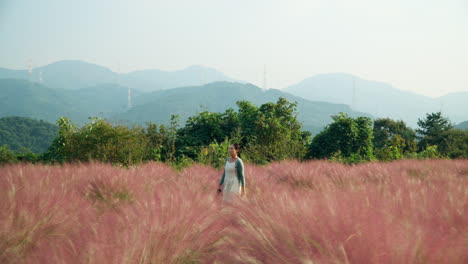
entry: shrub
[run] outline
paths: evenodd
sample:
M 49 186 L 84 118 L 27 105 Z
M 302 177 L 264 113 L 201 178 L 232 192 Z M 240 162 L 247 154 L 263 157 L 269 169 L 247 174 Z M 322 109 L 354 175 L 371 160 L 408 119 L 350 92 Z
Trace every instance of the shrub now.
M 8 164 L 17 162 L 17 158 L 14 152 L 9 149 L 7 145 L 2 145 L 4 146 L 0 146 L 0 165 L 4 164 Z
M 423 159 L 435 159 L 444 158 L 444 156 L 438 151 L 438 147 L 437 145 L 433 145 L 431 146 L 427 146 L 424 150 L 419 153 L 418 154 L 418 158 Z

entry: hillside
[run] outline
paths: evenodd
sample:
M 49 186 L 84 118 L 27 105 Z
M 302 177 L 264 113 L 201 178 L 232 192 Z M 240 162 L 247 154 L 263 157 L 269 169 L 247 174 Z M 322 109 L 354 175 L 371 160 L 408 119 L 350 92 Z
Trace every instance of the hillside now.
M 468 130 L 468 121 L 463 121 L 465 122 L 462 122 L 455 126 L 456 128 L 461 129 Z
M 183 87 L 158 91 L 151 93 L 145 93 L 132 89 L 132 108 L 128 111 L 128 88 L 115 84 L 103 84 L 76 90 L 65 90 L 51 89 L 43 85 L 23 80 L 9 79 L 0 79 L 0 117 L 9 116 L 20 116 L 41 119 L 53 123 L 61 116 L 66 116 L 80 125 L 88 121 L 88 117 L 95 116 L 109 118 L 114 121 L 131 124 L 135 123 L 144 125 L 148 120 L 157 123 L 168 123 L 172 114 L 177 114 L 181 116 L 182 121 L 200 111 L 204 107 L 210 111 L 223 112 L 228 108 L 236 108 L 236 101 L 246 100 L 258 105 L 268 102 L 275 102 L 280 97 L 284 97 L 289 100 L 298 102 L 299 119 L 304 123 L 304 128 L 315 133 L 319 131 L 327 124 L 331 122 L 330 116 L 342 112 L 355 116 L 360 115 L 369 116 L 368 114 L 352 111 L 347 105 L 321 102 L 314 102 L 277 90 L 269 90 L 265 91 L 251 84 L 220 82 L 213 83 L 202 86 Z
M 118 82 L 119 83 L 125 86 L 134 88 L 143 91 L 151 91 L 196 85 L 202 85 L 208 83 L 220 81 L 236 81 L 233 79 L 228 77 L 216 70 L 211 68 L 200 66 L 191 66 L 181 70 L 170 72 L 158 70 L 149 70 L 137 71 L 122 75 Z
M 73 106 L 73 108 L 82 113 L 86 113 L 87 116 L 101 116 L 106 117 L 128 110 L 128 88 L 117 84 L 110 83 L 101 84 L 76 90 L 66 91 L 60 91 Z M 137 97 L 145 93 L 131 88 L 131 97 Z
M 4 117 L 0 119 L 0 146 L 4 145 L 8 145 L 9 148 L 15 151 L 19 151 L 23 147 L 27 148 L 36 153 L 41 153 L 46 151 L 57 134 L 58 128 L 57 126 L 48 122 L 41 120 L 35 120 L 30 118 L 20 117 Z
M 438 104 L 438 108 L 443 114 L 448 116 L 452 122 L 457 123 L 464 122 L 462 121 L 468 120 L 468 92 L 457 92 L 455 93 L 451 93 L 444 96 L 439 97 L 435 99 Z
M 184 122 L 190 116 L 205 109 L 209 111 L 218 112 L 224 112 L 227 108 L 232 108 L 236 109 L 236 102 L 240 100 L 246 100 L 258 105 L 268 102 L 276 102 L 279 97 L 283 97 L 291 101 L 296 101 L 298 105 L 297 109 L 299 114 L 297 118 L 304 123 L 304 129 L 317 133 L 326 125 L 332 121 L 330 116 L 342 112 L 347 113 L 351 116 L 370 116 L 369 114 L 352 111 L 348 106 L 341 104 L 336 104 L 321 102 L 314 102 L 277 90 L 263 90 L 251 84 L 247 84 L 223 82 L 217 82 L 201 86 L 185 87 L 159 91 L 135 98 L 134 107 L 127 112 L 114 116 L 113 119 L 120 122 L 132 121 L 141 124 L 150 121 L 157 123 L 168 123 L 171 115 L 176 114 L 181 116 L 181 121 Z
M 34 82 L 40 82 L 44 85 L 53 89 L 74 90 L 106 83 L 115 83 L 127 87 L 142 91 L 152 91 L 192 85 L 199 85 L 216 81 L 235 81 L 214 69 L 201 66 L 191 66 L 181 70 L 173 71 L 163 71 L 155 69 L 151 69 L 126 73 L 120 73 L 114 72 L 105 67 L 83 61 L 73 60 L 63 60 L 45 66 L 34 68 L 30 74 L 27 70 L 13 70 L 0 68 L 0 79 L 22 79 Z M 42 81 L 39 79 L 42 75 Z
M 71 103 L 67 101 L 63 94 L 40 84 L 18 79 L 0 79 L 0 117 L 11 116 L 19 116 L 45 120 L 54 123 L 60 116 L 65 115 L 73 119 L 81 119 L 81 114 L 77 111 L 73 110 Z
M 369 113 L 376 117 L 387 117 L 397 120 L 403 120 L 411 127 L 416 128 L 418 119 L 423 117 L 427 113 L 441 111 L 453 122 L 457 123 L 468 120 L 468 92 L 461 92 L 449 94 L 438 98 L 432 98 L 397 89 L 390 84 L 381 82 L 368 80 L 344 73 L 317 74 L 294 85 L 284 88 L 283 91 L 308 100 L 348 105 L 353 111 Z M 46 87 L 58 90 L 65 90 L 74 91 L 86 88 L 89 92 L 93 93 L 92 87 L 115 86 L 125 87 L 129 87 L 135 91 L 134 99 L 138 92 L 152 92 L 181 87 L 195 87 L 214 82 L 222 81 L 235 82 L 233 79 L 214 69 L 202 66 L 192 66 L 176 71 L 164 71 L 156 69 L 141 70 L 128 73 L 117 73 L 105 67 L 81 61 L 66 60 L 35 68 L 30 73 L 26 70 L 13 70 L 0 68 L 0 78 L 11 78 L 22 79 L 34 82 L 39 82 Z M 85 113 L 105 116 L 113 111 L 124 111 L 127 104 L 126 100 L 119 97 L 111 108 L 103 109 L 94 107 L 94 103 L 84 104 Z M 120 91 L 115 91 L 120 95 Z
M 410 92 L 400 90 L 387 83 L 366 80 L 352 75 L 341 73 L 325 74 L 313 76 L 283 90 L 306 99 L 345 104 L 350 106 L 353 110 L 366 112 L 378 117 L 388 117 L 398 120 L 403 120 L 412 127 L 416 127 L 418 118 L 422 118 L 427 113 L 441 111 L 454 122 L 460 122 L 468 119 L 468 104 L 464 103 L 468 100 L 468 92 L 449 95 L 435 99 Z
M 0 117 L 11 116 L 19 116 L 40 119 L 53 123 L 61 116 L 65 116 L 80 124 L 87 122 L 88 117 L 95 116 L 106 117 L 127 110 L 128 102 L 128 88 L 113 84 L 104 84 L 77 90 L 62 90 L 52 89 L 43 85 L 25 80 L 11 79 L 0 79 Z M 132 95 L 137 96 L 143 93 L 132 89 Z
M 345 104 L 355 111 L 369 113 L 376 117 L 387 117 L 397 120 L 403 120 L 411 127 L 416 128 L 418 119 L 423 117 L 427 113 L 440 111 L 454 123 L 458 123 L 468 119 L 468 92 L 453 93 L 437 98 L 432 98 L 405 91 L 400 90 L 390 84 L 368 80 L 344 73 L 332 73 L 313 76 L 281 90 L 311 101 L 319 101 L 337 104 Z M 10 78 L 21 79 L 35 82 L 52 89 L 59 90 L 77 91 L 86 88 L 91 95 L 94 87 L 108 86 L 121 87 L 122 92 L 127 86 L 134 90 L 133 99 L 139 93 L 135 91 L 151 92 L 180 87 L 194 87 L 218 81 L 238 82 L 214 69 L 202 66 L 191 66 L 177 71 L 164 71 L 156 69 L 141 70 L 128 73 L 117 73 L 105 67 L 81 61 L 65 60 L 32 69 L 31 74 L 26 70 L 15 70 L 0 68 L 0 79 Z M 94 100 L 88 96 L 90 103 L 84 103 L 85 110 L 78 109 L 86 114 L 106 116 L 113 111 L 124 111 L 127 104 L 126 99 L 119 95 L 114 102 L 107 102 L 114 105 L 107 107 L 95 106 Z M 122 94 L 117 89 L 116 94 Z M 101 101 L 102 97 L 97 96 Z

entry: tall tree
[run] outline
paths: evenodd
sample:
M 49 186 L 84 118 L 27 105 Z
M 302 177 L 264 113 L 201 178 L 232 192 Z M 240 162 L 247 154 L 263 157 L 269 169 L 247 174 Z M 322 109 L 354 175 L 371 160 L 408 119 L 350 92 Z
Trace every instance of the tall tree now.
M 424 119 L 418 119 L 417 123 L 419 127 L 416 131 L 420 140 L 418 144 L 419 148 L 423 149 L 430 145 L 439 145 L 442 141 L 442 136 L 441 138 L 443 132 L 453 128 L 453 124 L 449 120 L 448 118 L 442 116 L 442 112 L 437 112 L 435 113 L 428 113 Z
M 255 121 L 255 130 L 254 128 L 255 141 L 247 144 L 251 153 L 250 155 L 252 159 L 262 159 L 257 162 L 266 161 L 270 161 L 281 160 L 291 158 L 302 159 L 306 153 L 310 134 L 306 134 L 301 131 L 302 125 L 298 120 L 296 110 L 297 104 L 290 102 L 283 98 L 279 98 L 276 103 L 266 103 L 260 106 L 258 109 Z
M 215 141 L 221 143 L 227 138 L 233 137 L 238 129 L 239 125 L 237 115 L 232 109 L 229 109 L 222 113 L 203 111 L 194 116 L 188 118 L 184 127 L 177 131 L 177 152 L 178 156 L 184 155 L 191 158 L 195 158 L 202 147 L 206 146 Z
M 378 152 L 384 155 L 391 149 L 394 150 L 398 150 L 399 154 L 414 152 L 417 150 L 416 135 L 413 129 L 407 127 L 404 121 L 395 121 L 389 118 L 381 118 L 375 120 L 373 130 L 374 135 L 374 139 L 373 143 L 376 150 L 376 155 L 379 156 Z M 377 157 L 380 159 L 383 157 Z
M 438 145 L 440 151 L 442 155 L 452 158 L 468 158 L 468 131 L 459 129 L 450 129 L 441 133 L 441 140 Z
M 239 109 L 237 114 L 233 109 L 229 109 L 222 113 L 216 113 L 204 111 L 188 119 L 184 128 L 178 130 L 177 139 L 178 155 L 183 155 L 193 158 L 199 157 L 198 153 L 203 150 L 206 151 L 213 142 L 212 149 L 227 138 L 233 143 L 240 143 L 243 148 L 244 156 L 254 162 L 259 163 L 290 158 L 303 158 L 306 152 L 310 139 L 310 133 L 301 132 L 302 124 L 297 120 L 296 103 L 292 103 L 281 97 L 276 103 L 270 102 L 262 105 L 258 107 L 247 101 L 241 101 L 237 102 Z
M 352 118 L 345 114 L 341 113 L 332 117 L 333 122 L 317 135 L 313 139 L 310 145 L 307 157 L 310 158 L 330 158 L 337 154 L 344 158 L 348 158 L 352 156 L 357 156 L 363 160 L 370 160 L 373 156 L 373 135 L 372 122 L 369 118 L 365 117 Z

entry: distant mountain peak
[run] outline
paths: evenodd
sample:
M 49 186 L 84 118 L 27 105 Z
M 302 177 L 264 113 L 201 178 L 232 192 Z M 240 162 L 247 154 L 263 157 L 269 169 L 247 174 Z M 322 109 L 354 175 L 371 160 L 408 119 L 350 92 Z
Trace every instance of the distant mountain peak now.
M 324 77 L 330 78 L 328 77 L 334 77 L 351 78 L 361 78 L 357 76 L 349 73 L 341 72 L 336 72 L 334 73 L 323 73 L 317 74 L 313 76 L 309 77 L 311 78 Z
M 201 70 L 199 69 L 203 70 L 210 69 L 208 70 L 213 70 L 215 69 L 206 66 L 195 64 L 193 65 L 191 65 L 184 68 L 181 70 Z
M 112 71 L 111 70 L 103 66 L 102 66 L 84 61 L 78 60 L 60 60 L 37 68 L 55 68 L 68 67 L 64 69 L 67 69 L 77 67 L 83 68 L 84 67 L 95 68 L 104 69 L 110 71 Z
M 193 72 L 198 73 L 196 72 L 215 74 L 220 76 L 224 76 L 225 75 L 221 72 L 213 68 L 207 66 L 199 65 L 191 65 L 180 70 L 174 71 L 175 72 Z

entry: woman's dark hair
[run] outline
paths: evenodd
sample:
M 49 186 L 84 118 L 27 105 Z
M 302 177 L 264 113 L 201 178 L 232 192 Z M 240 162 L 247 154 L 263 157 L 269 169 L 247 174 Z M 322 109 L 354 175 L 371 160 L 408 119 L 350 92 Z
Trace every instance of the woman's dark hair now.
M 232 144 L 237 152 L 238 157 L 241 158 L 240 147 L 240 145 L 236 143 Z

